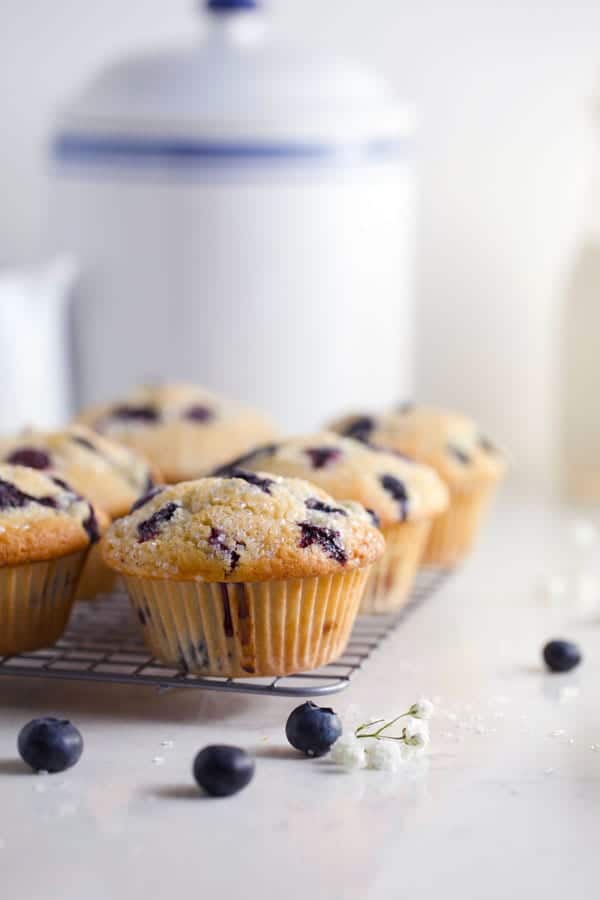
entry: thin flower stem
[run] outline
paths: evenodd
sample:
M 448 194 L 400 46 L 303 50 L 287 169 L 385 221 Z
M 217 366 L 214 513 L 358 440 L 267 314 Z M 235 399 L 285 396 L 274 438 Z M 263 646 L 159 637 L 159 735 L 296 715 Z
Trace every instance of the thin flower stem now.
M 356 734 L 356 739 L 371 738 L 379 740 L 397 741 L 407 743 L 406 739 L 404 735 L 400 736 L 393 736 L 382 734 L 378 731 L 379 732 L 375 732 L 366 734 Z
M 383 735 L 383 732 L 395 724 L 401 719 L 411 715 L 412 706 L 408 710 L 388 722 L 382 719 L 375 720 L 375 721 L 362 724 L 355 729 L 355 737 L 360 738 L 371 738 L 404 741 L 406 741 L 404 735 L 400 736 L 393 736 Z M 374 732 L 370 733 L 360 733 L 366 728 L 371 728 L 380 722 L 385 722 L 382 726 Z
M 359 732 L 366 728 L 369 728 L 376 725 L 380 722 L 384 722 L 384 719 L 380 719 L 368 722 L 358 726 L 355 730 L 355 736 L 359 737 L 358 732 Z

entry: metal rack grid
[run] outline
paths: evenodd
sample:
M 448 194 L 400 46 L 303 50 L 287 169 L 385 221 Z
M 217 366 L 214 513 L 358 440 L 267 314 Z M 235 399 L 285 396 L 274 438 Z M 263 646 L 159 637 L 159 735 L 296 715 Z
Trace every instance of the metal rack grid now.
M 165 690 L 172 688 L 187 688 L 289 697 L 322 696 L 342 691 L 369 657 L 411 611 L 438 588 L 447 575 L 445 570 L 428 569 L 419 574 L 408 604 L 395 615 L 363 616 L 357 619 L 347 649 L 342 657 L 318 670 L 281 677 L 235 679 L 195 675 L 170 668 L 150 656 L 144 644 L 125 595 L 116 595 L 77 605 L 65 634 L 53 647 L 13 656 L 0 657 L 0 675 L 117 683 L 152 686 Z

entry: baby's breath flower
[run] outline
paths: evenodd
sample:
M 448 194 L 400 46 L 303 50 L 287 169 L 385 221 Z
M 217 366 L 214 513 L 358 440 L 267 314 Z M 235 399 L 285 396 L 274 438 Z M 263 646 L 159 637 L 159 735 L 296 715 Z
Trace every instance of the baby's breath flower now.
M 418 753 L 422 753 L 430 742 L 429 730 L 426 722 L 415 718 L 410 718 L 404 727 L 403 732 L 404 741 L 407 746 L 412 748 Z
M 352 733 L 342 734 L 334 744 L 331 751 L 331 757 L 334 762 L 349 771 L 357 769 L 364 768 L 366 764 L 366 759 L 365 748 L 362 742 Z
M 429 700 L 425 698 L 421 698 L 413 704 L 408 711 L 408 715 L 421 720 L 428 720 L 432 718 L 435 710 L 433 703 Z
M 426 698 L 421 698 L 410 706 L 407 711 L 389 720 L 377 715 L 366 716 L 355 706 L 349 707 L 343 717 L 345 731 L 333 746 L 331 753 L 332 760 L 343 768 L 350 770 L 365 767 L 393 772 L 398 770 L 403 762 L 421 755 L 430 741 L 428 723 L 434 712 L 434 704 Z
M 396 741 L 380 740 L 374 739 L 367 742 L 366 753 L 367 768 L 393 772 L 397 772 L 403 764 L 403 756 L 401 751 L 401 747 Z

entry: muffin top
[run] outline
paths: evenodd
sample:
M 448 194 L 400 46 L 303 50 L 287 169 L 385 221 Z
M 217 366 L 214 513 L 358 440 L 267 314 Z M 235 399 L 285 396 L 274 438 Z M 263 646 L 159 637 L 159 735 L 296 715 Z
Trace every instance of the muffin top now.
M 140 387 L 116 402 L 84 411 L 78 420 L 100 432 L 140 452 L 161 470 L 166 480 L 172 483 L 197 477 L 206 474 L 235 455 L 243 453 L 260 442 L 270 439 L 275 433 L 274 426 L 266 417 L 255 411 L 240 407 L 202 388 L 187 384 L 164 384 Z
M 383 527 L 406 521 L 414 521 L 435 516 L 443 511 L 448 503 L 448 493 L 445 485 L 433 469 L 396 454 L 329 432 L 309 436 L 287 439 L 277 444 L 264 445 L 233 463 L 254 470 L 259 469 L 284 476 L 302 478 L 316 484 L 336 498 L 353 500 L 372 510 Z M 221 472 L 226 472 L 228 467 L 223 467 Z
M 98 539 L 101 525 L 106 524 L 99 513 L 100 525 L 90 502 L 80 496 L 59 478 L 19 465 L 0 464 L 0 566 L 13 565 L 56 558 L 83 549 Z
M 212 582 L 240 582 L 326 575 L 367 565 L 383 554 L 384 542 L 380 532 L 372 525 L 369 513 L 357 503 L 336 501 L 319 488 L 304 481 L 238 469 L 225 477 L 212 477 L 156 489 L 137 503 L 130 515 L 116 521 L 110 528 L 102 545 L 105 563 L 118 571 L 134 575 L 185 580 L 196 578 Z
M 504 473 L 505 463 L 503 455 L 481 432 L 475 423 L 463 415 L 438 409 L 405 404 L 397 409 L 380 414 L 358 414 L 347 416 L 332 423 L 331 428 L 335 431 L 367 443 L 400 452 L 434 468 L 447 484 L 455 491 L 467 491 L 479 484 L 497 480 Z
M 21 465 L 43 471 L 51 471 L 61 476 L 77 491 L 89 498 L 93 504 L 102 508 L 113 518 L 127 513 L 136 499 L 147 492 L 160 477 L 139 454 L 82 426 L 72 426 L 62 431 L 50 432 L 28 431 L 13 437 L 0 439 L 0 461 Z

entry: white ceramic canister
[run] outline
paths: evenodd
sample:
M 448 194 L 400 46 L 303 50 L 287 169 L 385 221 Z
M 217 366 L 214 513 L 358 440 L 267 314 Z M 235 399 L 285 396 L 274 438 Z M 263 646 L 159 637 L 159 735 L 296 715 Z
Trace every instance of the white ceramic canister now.
M 52 145 L 53 165 L 50 232 L 54 247 L 75 254 L 84 273 L 75 310 L 78 402 L 106 400 L 136 382 L 168 377 L 190 379 L 271 411 L 287 429 L 313 428 L 332 414 L 348 408 L 383 406 L 411 396 L 414 194 L 410 113 L 393 101 L 383 81 L 358 66 L 287 44 L 271 34 L 255 0 L 208 0 L 209 26 L 206 36 L 186 47 L 140 54 L 108 67 L 64 110 Z

